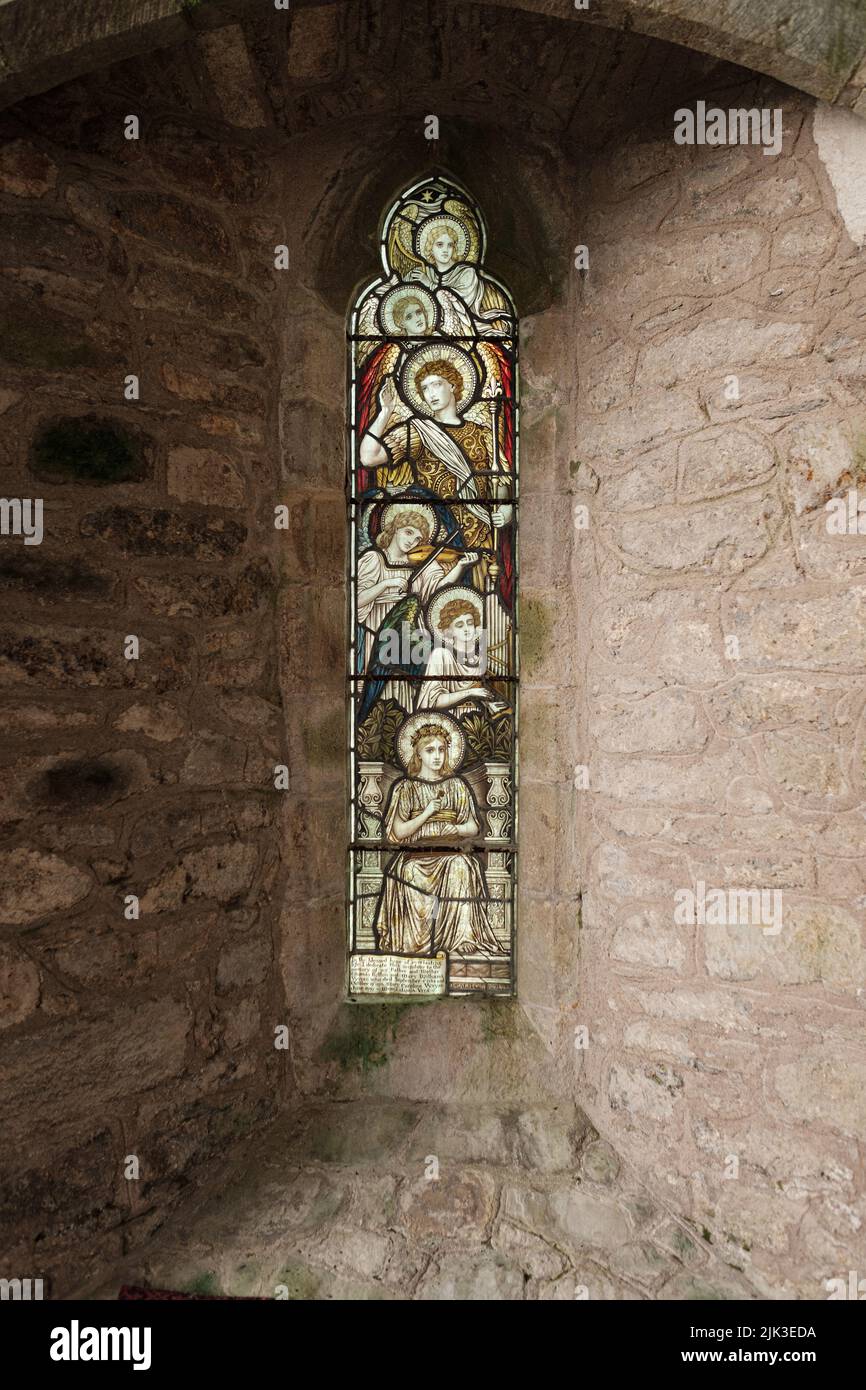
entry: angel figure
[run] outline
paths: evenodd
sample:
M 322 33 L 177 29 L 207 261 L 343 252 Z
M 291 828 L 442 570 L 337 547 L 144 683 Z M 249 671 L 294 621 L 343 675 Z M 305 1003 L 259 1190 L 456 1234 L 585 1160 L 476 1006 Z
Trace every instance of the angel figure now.
M 403 393 L 415 408 L 408 416 L 400 405 L 396 382 L 389 375 L 379 393 L 379 410 L 360 440 L 359 459 L 364 468 L 374 472 L 379 485 L 396 492 L 413 486 L 450 501 L 460 499 L 452 509 L 461 527 L 463 548 L 493 552 L 497 549 L 495 532 L 510 522 L 513 508 L 498 499 L 509 486 L 508 474 L 500 468 L 496 437 L 483 416 L 473 418 L 461 404 L 468 396 L 467 407 L 477 389 L 477 374 L 469 355 L 456 347 L 422 348 L 409 358 L 402 372 Z M 485 573 L 477 575 L 482 587 Z
M 389 843 L 422 847 L 398 851 L 385 872 L 374 925 L 378 947 L 385 952 L 432 955 L 442 952 L 458 955 L 501 956 L 507 954 L 489 923 L 487 887 L 477 859 L 461 849 L 446 847 L 479 834 L 479 816 L 471 790 L 465 780 L 455 774 L 463 755 L 463 737 L 457 725 L 446 716 L 415 715 L 404 724 L 397 742 L 407 775 L 393 784 L 385 820 L 385 833 Z M 425 844 L 433 847 L 427 854 L 422 850 Z
M 485 682 L 486 666 L 486 648 L 480 640 L 484 635 L 480 602 L 470 590 L 444 590 L 430 605 L 429 622 L 437 639 L 441 638 L 433 648 L 425 669 L 426 679 L 420 683 L 416 710 L 448 710 L 456 719 L 473 710 L 486 709 L 495 717 L 509 708 Z
M 400 298 L 394 306 L 393 315 L 395 323 L 406 336 L 426 336 L 431 332 L 432 328 L 425 305 L 420 296 L 409 294 Z
M 469 245 L 468 229 L 464 220 L 450 213 L 443 213 L 427 219 L 420 225 L 415 238 L 416 251 L 423 263 L 414 265 L 406 273 L 406 280 L 422 284 L 438 297 L 446 318 L 455 318 L 461 334 L 479 332 L 501 336 L 512 331 L 510 310 L 501 291 L 468 261 Z M 448 331 L 454 333 L 454 325 L 448 325 Z

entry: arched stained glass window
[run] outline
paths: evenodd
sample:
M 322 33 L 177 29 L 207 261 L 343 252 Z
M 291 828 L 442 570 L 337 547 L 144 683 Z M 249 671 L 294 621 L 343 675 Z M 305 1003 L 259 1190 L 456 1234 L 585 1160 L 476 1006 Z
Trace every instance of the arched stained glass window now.
M 485 270 L 485 225 L 469 194 L 449 178 L 435 175 L 413 185 L 389 208 L 380 238 L 384 272 L 359 293 L 349 318 L 349 504 L 350 598 L 349 721 L 351 796 L 348 920 L 348 994 L 353 998 L 511 995 L 514 991 L 517 704 L 517 320 L 508 292 Z

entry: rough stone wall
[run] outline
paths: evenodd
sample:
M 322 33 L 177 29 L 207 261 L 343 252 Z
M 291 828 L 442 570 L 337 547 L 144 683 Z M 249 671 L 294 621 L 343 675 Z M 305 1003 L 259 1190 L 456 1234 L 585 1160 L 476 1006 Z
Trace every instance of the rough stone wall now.
M 278 845 L 273 765 L 284 760 L 274 630 L 279 551 L 273 508 L 279 496 L 277 397 L 284 294 L 273 262 L 283 188 L 266 137 L 241 128 L 265 121 L 236 73 L 236 126 L 224 121 L 208 81 L 207 47 L 116 68 L 6 113 L 0 150 L 0 293 L 3 299 L 2 495 L 44 499 L 44 541 L 36 547 L 4 535 L 1 554 L 0 684 L 4 727 L 0 824 L 0 978 L 3 1272 L 48 1276 L 55 1295 L 84 1279 L 158 1223 L 194 1178 L 207 1178 L 234 1141 L 275 1113 L 285 1073 L 272 1043 L 280 1012 L 275 948 Z M 141 139 L 124 139 L 124 116 L 140 113 Z M 128 373 L 139 378 L 140 399 L 123 397 Z M 140 1159 L 140 1177 L 128 1182 L 127 1155 Z M 125 659 L 128 636 L 139 638 L 138 659 Z M 124 911 L 130 893 L 141 901 L 137 920 Z
M 862 1267 L 864 1086 L 864 702 L 866 537 L 828 535 L 824 503 L 863 483 L 866 448 L 862 254 L 847 233 L 814 141 L 812 103 L 788 91 L 763 88 L 755 104 L 784 107 L 784 151 L 771 159 L 758 148 L 676 147 L 669 123 L 621 145 L 594 167 L 587 235 L 593 260 L 574 303 L 580 358 L 576 494 L 592 516 L 574 551 L 586 693 L 583 754 L 591 780 L 581 802 L 584 895 L 580 1018 L 591 1032 L 580 1093 L 597 1128 L 761 1290 L 823 1298 L 823 1281 Z M 782 926 L 675 924 L 675 894 L 703 881 L 708 889 L 759 886 L 781 891 Z
M 114 1297 L 120 1283 L 133 1281 L 203 1293 L 288 1299 L 463 1301 L 710 1300 L 754 1297 L 745 1277 L 728 1269 L 701 1237 L 649 1197 L 639 1177 L 622 1171 L 616 1156 L 572 1103 L 528 1105 L 509 1111 L 479 1102 L 458 1106 L 373 1099 L 331 1103 L 315 1100 L 279 1119 L 262 1141 L 251 1147 L 226 1186 L 203 1197 L 146 1250 L 124 1260 L 96 1296 Z M 439 1167 L 434 1180 L 431 1150 Z

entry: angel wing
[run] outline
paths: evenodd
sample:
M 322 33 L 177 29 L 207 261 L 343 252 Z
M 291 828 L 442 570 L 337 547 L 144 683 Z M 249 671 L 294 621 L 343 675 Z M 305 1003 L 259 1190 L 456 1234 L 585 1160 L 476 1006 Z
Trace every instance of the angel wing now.
M 369 292 L 356 311 L 356 317 L 355 332 L 367 338 L 375 338 L 381 336 L 377 321 L 377 313 L 379 302 L 379 295 L 374 288 Z
M 388 612 L 376 634 L 358 715 L 358 723 L 363 722 L 389 680 L 404 675 L 417 676 L 423 673 L 424 664 L 411 661 L 411 652 L 416 639 L 424 634 L 421 599 L 415 594 L 404 594 Z M 395 661 L 394 652 L 402 654 L 408 649 L 410 657 L 407 661 Z M 407 641 L 403 631 L 404 625 L 409 629 Z
M 422 266 L 424 261 L 416 252 L 413 245 L 413 234 L 419 215 L 418 205 L 409 203 L 395 217 L 389 231 L 386 248 L 389 271 L 395 272 L 400 279 L 406 279 L 410 270 Z
M 375 417 L 378 411 L 378 395 L 384 380 L 395 372 L 399 361 L 400 346 L 394 342 L 389 344 L 373 344 L 365 365 L 361 371 L 357 387 L 357 414 L 359 427 L 363 431 Z M 392 418 L 392 422 L 400 417 L 399 408 Z M 403 417 L 409 413 L 404 406 Z
M 469 240 L 465 259 L 472 263 L 480 262 L 483 249 L 481 230 L 474 209 L 462 199 L 450 198 L 445 198 L 443 205 L 444 212 L 457 216 L 466 229 Z
M 442 330 L 446 336 L 462 338 L 470 338 L 475 335 L 476 330 L 471 313 L 468 308 L 458 296 L 448 289 L 439 289 L 436 295 L 443 313 Z
M 489 431 L 491 427 L 491 408 L 489 402 L 485 400 L 477 401 L 464 412 L 464 419 L 469 420 L 483 428 Z

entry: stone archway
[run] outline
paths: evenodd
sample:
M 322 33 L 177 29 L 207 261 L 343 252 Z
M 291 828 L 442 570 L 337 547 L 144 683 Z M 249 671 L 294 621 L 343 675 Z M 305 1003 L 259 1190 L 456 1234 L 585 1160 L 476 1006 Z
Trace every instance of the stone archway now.
M 561 20 L 562 24 L 593 25 L 659 38 L 768 75 L 820 98 L 861 111 L 864 76 L 860 71 L 866 56 L 866 18 L 856 2 L 770 0 L 758 8 L 731 0 L 597 0 L 585 7 L 565 8 L 555 0 L 491 0 L 499 8 Z M 253 7 L 249 0 L 127 0 L 89 4 L 83 12 L 48 17 L 37 0 L 5 0 L 0 13 L 0 101 L 7 104 L 116 61 L 186 41 L 191 29 L 202 33 L 249 17 Z M 327 29 L 350 0 L 292 0 L 291 8 L 302 28 L 307 21 L 304 10 L 322 10 L 322 16 L 308 18 L 311 24 Z M 218 57 L 214 58 L 224 77 L 231 77 L 232 57 Z M 477 0 L 460 0 L 461 8 L 469 10 Z M 243 69 L 244 59 L 237 49 L 233 58 Z

